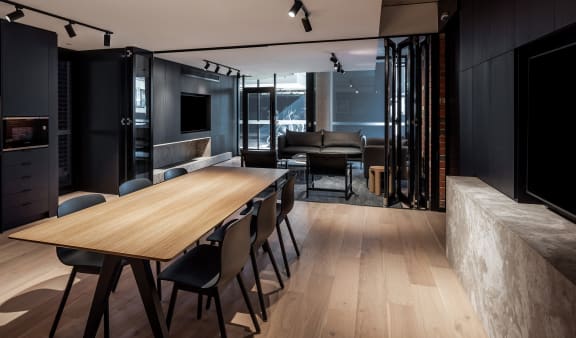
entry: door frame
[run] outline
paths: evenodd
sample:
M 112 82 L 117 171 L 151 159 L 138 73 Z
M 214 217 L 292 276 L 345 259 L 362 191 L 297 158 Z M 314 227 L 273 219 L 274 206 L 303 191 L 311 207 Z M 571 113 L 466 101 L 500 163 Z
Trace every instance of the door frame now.
M 242 150 L 248 150 L 248 142 L 249 138 L 248 129 L 248 124 L 249 120 L 248 113 L 248 94 L 261 94 L 268 93 L 270 96 L 270 116 L 269 120 L 270 132 L 270 150 L 276 150 L 276 132 L 275 128 L 276 122 L 276 91 L 275 87 L 250 87 L 248 88 L 244 87 L 242 94 Z

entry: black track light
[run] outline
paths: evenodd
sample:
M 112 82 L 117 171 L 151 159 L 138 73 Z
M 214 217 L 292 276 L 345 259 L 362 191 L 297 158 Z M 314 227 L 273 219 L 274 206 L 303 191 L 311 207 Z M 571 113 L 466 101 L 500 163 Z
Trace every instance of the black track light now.
M 298 0 L 295 0 L 294 4 L 293 5 L 290 9 L 288 13 L 289 16 L 291 17 L 295 17 L 298 12 L 301 8 L 302 6 L 302 2 Z
M 312 31 L 312 28 L 308 15 L 305 15 L 304 19 L 303 17 L 302 19 L 302 23 L 306 33 Z
M 238 77 L 240 77 L 240 72 L 238 69 L 236 75 Z
M 74 23 L 70 22 L 66 25 L 65 24 L 65 29 L 69 37 L 72 38 L 76 36 L 76 33 L 74 29 L 73 24 Z
M 219 73 L 220 67 L 219 65 L 216 65 L 216 67 L 214 71 L 215 73 Z
M 204 67 L 204 70 L 207 71 L 210 67 L 210 63 L 207 61 L 205 61 L 206 63 Z
M 17 7 L 16 6 L 16 10 L 6 15 L 5 18 L 8 22 L 14 22 L 24 17 L 25 15 L 21 8 Z
M 111 43 L 111 34 L 108 32 L 107 31 L 104 35 L 104 46 L 109 47 L 110 47 Z
M 336 65 L 336 64 L 338 61 L 338 60 L 334 53 L 331 53 L 330 61 Z
M 230 68 L 228 68 L 228 72 L 225 74 L 228 76 L 230 76 L 232 72 L 232 69 Z

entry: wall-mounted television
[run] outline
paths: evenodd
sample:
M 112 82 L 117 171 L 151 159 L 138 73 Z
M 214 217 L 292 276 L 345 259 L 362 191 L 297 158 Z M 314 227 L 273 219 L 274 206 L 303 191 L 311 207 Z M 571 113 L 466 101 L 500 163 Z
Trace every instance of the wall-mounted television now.
M 552 210 L 571 220 L 576 222 L 576 167 L 573 166 L 575 154 L 574 147 L 576 139 L 576 40 L 572 37 L 570 43 L 556 37 L 533 49 L 526 56 L 524 63 L 525 83 L 526 88 L 524 102 L 520 107 L 526 119 L 526 165 L 525 169 L 526 179 L 526 193 L 544 203 Z
M 181 93 L 181 133 L 186 133 L 204 131 L 209 131 L 211 127 L 210 123 L 211 117 L 211 99 L 210 95 L 206 95 L 190 93 Z

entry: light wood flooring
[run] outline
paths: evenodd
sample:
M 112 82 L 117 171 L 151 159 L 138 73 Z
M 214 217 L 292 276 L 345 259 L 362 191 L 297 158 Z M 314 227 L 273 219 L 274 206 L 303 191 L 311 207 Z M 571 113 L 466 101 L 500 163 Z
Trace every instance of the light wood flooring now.
M 291 245 L 287 244 L 293 276 L 286 282 L 286 288 L 280 291 L 267 257 L 262 253 L 259 258 L 263 285 L 269 305 L 269 321 L 261 322 L 262 332 L 257 337 L 427 337 L 485 337 L 485 333 L 444 253 L 444 214 L 428 212 L 343 205 L 297 202 L 290 216 L 303 256 L 296 258 Z M 5 233 L 0 235 L 0 337 L 46 337 L 48 333 L 70 269 L 59 263 L 53 247 L 10 240 Z M 111 337 L 153 337 L 130 268 L 125 268 L 117 291 L 111 297 Z M 95 276 L 80 275 L 71 291 L 56 337 L 81 337 L 96 281 Z M 180 292 L 170 333 L 174 337 L 219 337 L 214 307 L 199 321 L 195 319 L 196 295 Z M 252 326 L 237 285 L 233 283 L 223 292 L 222 301 L 229 337 L 252 337 Z M 252 289 L 250 294 L 253 305 L 258 308 L 251 267 L 247 266 L 243 273 L 245 281 Z M 163 306 L 167 309 L 171 285 L 163 283 Z M 278 262 L 282 266 L 275 232 L 272 241 Z

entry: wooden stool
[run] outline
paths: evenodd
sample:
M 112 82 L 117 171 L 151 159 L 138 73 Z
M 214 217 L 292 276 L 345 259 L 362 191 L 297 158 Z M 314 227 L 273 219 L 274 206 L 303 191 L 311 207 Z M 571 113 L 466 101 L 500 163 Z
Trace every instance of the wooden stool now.
M 376 195 L 380 195 L 381 193 L 381 176 L 384 172 L 384 166 L 370 166 L 369 171 L 369 181 L 368 183 L 369 187 L 369 191 L 375 193 Z

